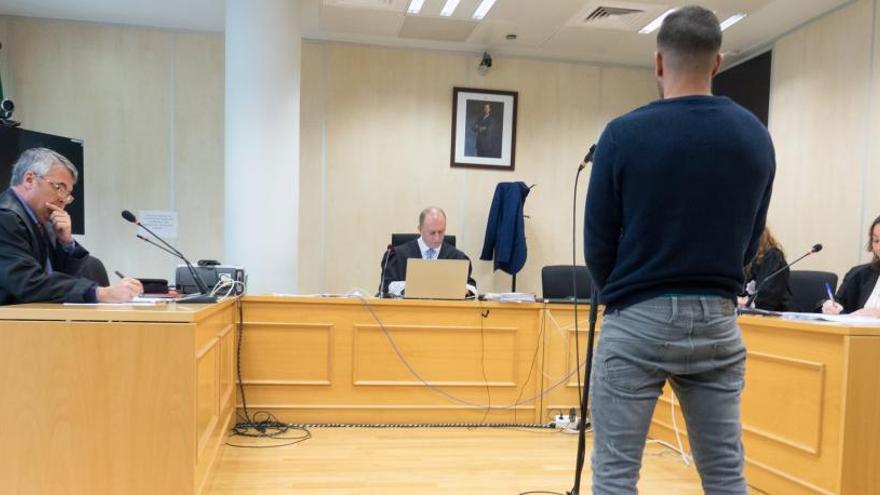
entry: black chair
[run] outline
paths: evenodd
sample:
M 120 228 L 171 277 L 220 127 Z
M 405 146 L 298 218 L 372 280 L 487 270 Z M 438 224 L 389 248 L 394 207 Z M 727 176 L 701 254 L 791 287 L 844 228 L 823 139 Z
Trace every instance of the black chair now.
M 822 302 L 828 298 L 825 286 L 826 281 L 831 286 L 832 292 L 836 291 L 838 278 L 836 274 L 831 272 L 803 270 L 792 270 L 790 274 L 789 284 L 793 297 L 794 310 L 801 312 L 818 312 Z
M 553 265 L 543 267 L 542 272 L 542 288 L 543 298 L 549 300 L 570 300 L 574 298 L 573 290 L 572 269 L 572 265 Z M 577 299 L 589 299 L 591 296 L 591 279 L 587 267 L 578 265 L 575 269 L 577 285 Z
M 108 274 L 102 262 L 97 258 L 88 254 L 87 256 L 82 262 L 78 270 L 75 275 L 79 277 L 88 279 L 96 283 L 101 287 L 105 287 L 110 286 Z
M 410 241 L 414 240 L 418 238 L 420 234 L 418 233 L 392 233 L 391 238 L 391 246 L 398 246 Z M 448 243 L 454 247 L 456 244 L 456 237 L 453 235 L 444 235 L 444 242 Z

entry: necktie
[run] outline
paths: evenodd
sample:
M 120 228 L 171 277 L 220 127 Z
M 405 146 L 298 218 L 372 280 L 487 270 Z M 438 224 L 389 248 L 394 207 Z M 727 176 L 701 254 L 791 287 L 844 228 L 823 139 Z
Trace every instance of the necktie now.
M 426 255 L 425 259 L 429 259 L 432 260 L 435 258 L 436 250 L 433 248 L 428 248 L 430 249 L 426 250 Z

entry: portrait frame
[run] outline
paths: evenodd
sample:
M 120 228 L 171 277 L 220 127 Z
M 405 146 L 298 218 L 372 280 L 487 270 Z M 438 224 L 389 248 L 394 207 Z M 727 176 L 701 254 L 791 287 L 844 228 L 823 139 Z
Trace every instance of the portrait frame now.
M 452 133 L 450 166 L 496 170 L 513 171 L 515 167 L 515 154 L 518 92 L 458 87 L 454 87 L 452 107 Z

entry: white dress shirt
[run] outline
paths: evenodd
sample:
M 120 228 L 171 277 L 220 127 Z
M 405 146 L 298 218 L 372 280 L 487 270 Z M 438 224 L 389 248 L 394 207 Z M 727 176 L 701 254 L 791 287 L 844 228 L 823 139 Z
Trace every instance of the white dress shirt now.
M 423 259 L 438 259 L 440 248 L 442 248 L 442 245 L 434 250 L 433 256 L 429 257 L 427 252 L 430 248 L 424 241 L 420 235 L 417 240 L 420 250 Z
M 869 309 L 880 308 L 880 277 L 874 287 L 873 291 L 867 300 L 864 307 Z

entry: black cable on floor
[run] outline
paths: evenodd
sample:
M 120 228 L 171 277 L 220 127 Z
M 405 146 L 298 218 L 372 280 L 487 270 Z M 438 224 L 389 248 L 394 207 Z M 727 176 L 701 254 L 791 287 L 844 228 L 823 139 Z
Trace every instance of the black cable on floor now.
M 240 436 L 250 438 L 265 438 L 284 441 L 283 443 L 267 445 L 259 445 L 232 443 L 227 440 L 225 445 L 244 448 L 272 448 L 292 445 L 306 441 L 312 437 L 311 432 L 304 427 L 281 422 L 272 414 L 266 411 L 257 411 L 251 416 L 248 410 L 241 372 L 241 354 L 243 339 L 244 320 L 243 315 L 243 307 L 240 297 L 236 301 L 238 313 L 238 337 L 236 357 L 236 371 L 239 390 L 241 399 L 243 416 L 237 412 L 238 420 L 230 432 L 230 437 Z M 291 431 L 300 431 L 304 433 L 299 436 L 284 436 Z

